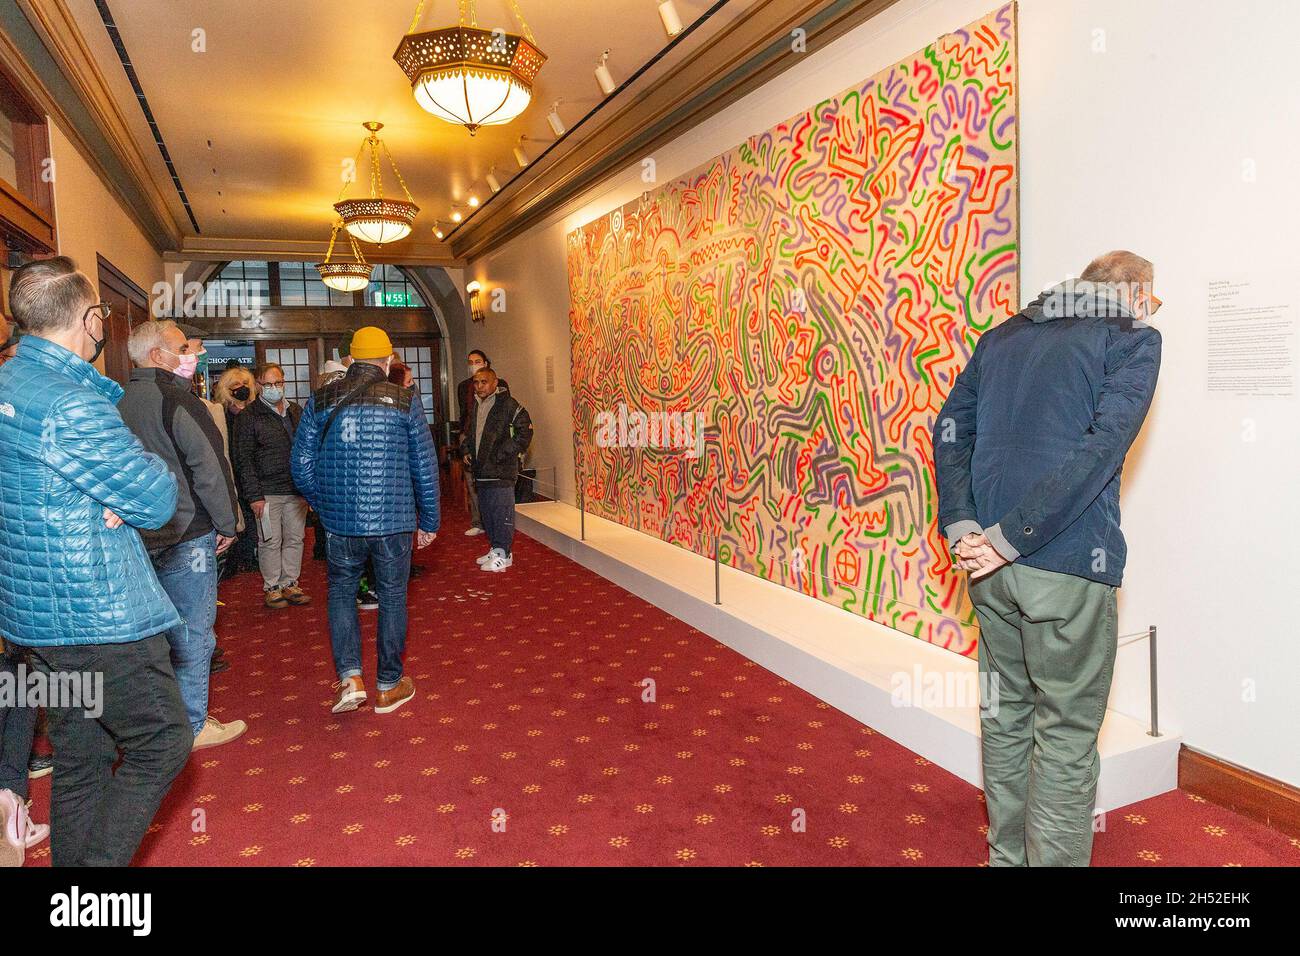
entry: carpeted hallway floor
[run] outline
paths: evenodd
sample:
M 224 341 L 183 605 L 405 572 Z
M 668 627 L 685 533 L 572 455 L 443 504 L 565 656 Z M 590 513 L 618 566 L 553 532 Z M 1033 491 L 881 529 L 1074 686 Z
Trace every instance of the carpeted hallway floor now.
M 441 536 L 416 559 L 427 571 L 412 583 L 407 669 L 417 683 L 416 699 L 392 715 L 329 713 L 333 674 L 326 622 L 324 564 L 309 561 L 303 582 L 316 601 L 308 608 L 265 610 L 256 574 L 224 584 L 217 632 L 232 667 L 213 679 L 213 712 L 223 720 L 245 718 L 250 732 L 232 744 L 199 752 L 175 784 L 136 860 L 137 865 L 978 865 L 986 859 L 981 792 L 648 604 L 521 535 L 513 568 L 502 575 L 478 572 L 473 558 L 487 549 L 482 537 L 464 538 L 465 519 L 451 507 Z M 1093 855 L 1099 865 L 1300 865 L 1300 843 L 1180 791 L 1110 813 Z M 362 612 L 368 688 L 373 689 L 375 612 Z M 37 820 L 48 820 L 49 779 L 33 783 Z M 49 865 L 48 844 L 29 856 L 29 865 Z M 654 679 L 656 699 L 643 702 L 643 679 Z

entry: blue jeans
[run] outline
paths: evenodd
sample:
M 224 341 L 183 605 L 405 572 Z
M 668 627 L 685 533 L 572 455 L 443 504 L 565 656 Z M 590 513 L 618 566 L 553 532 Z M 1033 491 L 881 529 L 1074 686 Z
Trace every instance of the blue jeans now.
M 218 569 L 215 551 L 217 532 L 213 531 L 201 537 L 179 543 L 151 557 L 159 581 L 179 613 L 183 622 L 166 633 L 172 664 L 188 720 L 195 736 L 200 732 L 208 714 L 210 664 L 216 641 L 214 630 L 217 602 Z
M 356 598 L 360 579 L 370 558 L 374 574 L 369 583 L 379 600 L 377 646 L 377 686 L 380 691 L 390 690 L 401 680 L 407 632 L 407 591 L 409 579 L 413 536 L 411 532 L 372 537 L 344 536 L 326 532 L 326 548 L 328 572 L 328 613 L 333 655 L 339 680 L 361 675 L 361 638 Z

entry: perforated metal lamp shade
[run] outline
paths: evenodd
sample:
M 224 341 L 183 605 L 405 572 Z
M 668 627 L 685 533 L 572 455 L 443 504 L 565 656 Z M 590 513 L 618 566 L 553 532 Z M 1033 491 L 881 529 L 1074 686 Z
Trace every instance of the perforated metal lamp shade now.
M 466 127 L 472 135 L 481 125 L 504 125 L 519 116 L 531 101 L 533 79 L 547 58 L 528 40 L 519 36 L 459 25 L 447 28 L 404 36 L 394 56 L 411 83 L 414 96 L 421 107 L 441 119 Z
M 370 282 L 373 267 L 365 263 L 356 263 L 341 262 L 337 263 L 323 263 L 316 265 L 322 281 L 326 286 L 342 292 L 353 292 L 366 288 Z
M 332 261 L 339 231 L 344 224 L 339 220 L 333 225 L 325 260 L 316 266 L 322 281 L 327 286 L 342 292 L 353 292 L 366 288 L 371 280 L 372 266 L 366 262 L 354 237 L 349 234 L 348 239 L 354 261 Z
M 406 237 L 412 231 L 412 224 L 419 207 L 412 202 L 396 199 L 375 197 L 342 200 L 334 204 L 334 208 L 343 221 L 344 226 L 350 234 L 365 242 L 379 244 L 394 242 Z

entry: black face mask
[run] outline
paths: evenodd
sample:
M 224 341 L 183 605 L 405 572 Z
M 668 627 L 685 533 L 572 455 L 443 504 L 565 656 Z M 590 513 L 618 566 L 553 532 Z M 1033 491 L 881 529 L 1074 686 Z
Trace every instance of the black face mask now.
M 85 325 L 86 333 L 95 344 L 95 348 L 93 353 L 87 361 L 92 364 L 96 361 L 103 352 L 106 342 L 106 335 L 100 339 L 96 339 L 90 334 L 88 325 Z M 84 325 L 87 319 L 83 319 Z
M 241 386 L 231 390 L 231 396 L 236 400 L 241 402 L 246 401 L 250 398 L 251 392 L 250 388 L 247 386 Z

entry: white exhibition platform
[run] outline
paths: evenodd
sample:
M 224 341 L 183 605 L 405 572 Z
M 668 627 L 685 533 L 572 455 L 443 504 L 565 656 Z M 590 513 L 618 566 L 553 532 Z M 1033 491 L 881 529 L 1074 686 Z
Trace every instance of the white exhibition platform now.
M 715 605 L 713 561 L 613 522 L 587 515 L 585 541 L 580 540 L 580 511 L 561 502 L 540 502 L 517 506 L 517 529 L 686 623 L 966 781 L 981 786 L 976 662 L 771 582 L 725 566 L 721 570 L 721 605 Z M 1177 757 L 1182 737 L 1167 733 L 1153 739 L 1140 721 L 1108 709 L 1099 739 L 1102 764 L 1097 811 L 1108 811 L 1172 790 L 1177 786 Z M 952 689 L 946 694 L 925 691 L 945 684 Z M 908 704 L 899 689 L 916 688 Z

